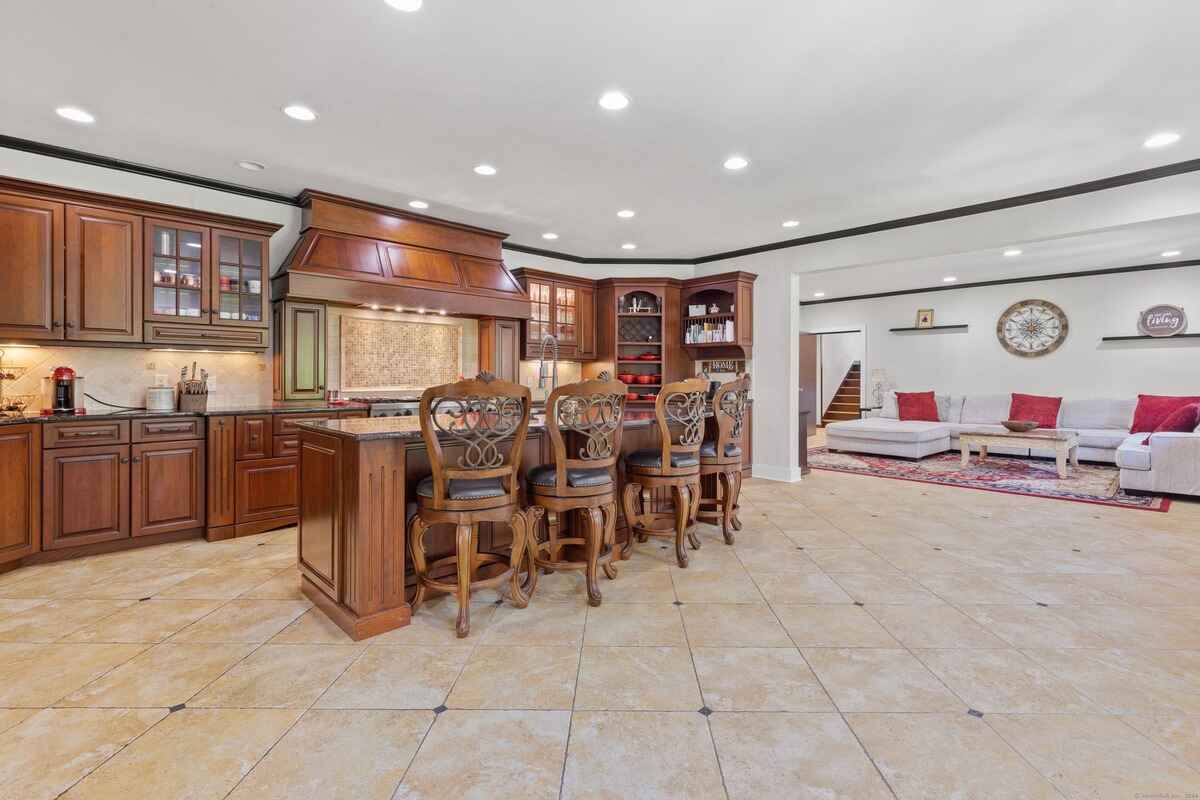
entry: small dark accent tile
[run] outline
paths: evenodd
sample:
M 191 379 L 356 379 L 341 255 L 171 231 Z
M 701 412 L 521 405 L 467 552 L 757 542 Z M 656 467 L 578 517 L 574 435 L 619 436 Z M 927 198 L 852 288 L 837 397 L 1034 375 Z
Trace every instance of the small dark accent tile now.
M 1043 602 L 1039 601 L 1035 604 L 1041 607 L 1048 607 L 1048 604 Z
M 502 606 L 504 601 L 503 598 L 498 598 L 495 602 L 494 600 L 494 605 L 498 606 Z
M 677 601 L 673 601 L 673 605 L 680 606 L 684 605 L 683 604 L 681 601 L 675 600 Z
M 447 705 L 442 704 L 432 709 L 435 714 L 441 714 L 447 710 Z
M 260 547 L 263 546 L 264 546 L 268 543 L 266 542 L 262 542 L 255 545 Z
M 942 551 L 943 548 L 936 546 L 935 546 L 932 548 L 936 551 Z
M 795 549 L 800 550 L 804 550 L 805 548 L 801 546 L 799 546 Z
M 169 712 L 172 713 L 182 710 L 186 707 L 186 704 L 180 704 L 174 705 L 169 707 Z
M 1072 551 L 1073 552 L 1079 553 L 1083 551 L 1082 550 L 1078 548 L 1073 548 Z
M 855 600 L 854 605 L 861 607 L 864 606 L 864 603 L 860 601 L 856 601 Z
M 145 602 L 151 600 L 151 597 L 148 596 L 146 597 L 139 598 L 139 602 Z
M 981 718 L 985 715 L 983 713 L 973 708 L 968 710 L 967 714 L 974 717 Z
M 713 713 L 712 709 L 708 708 L 706 705 L 697 710 L 701 715 L 705 716 L 709 716 Z

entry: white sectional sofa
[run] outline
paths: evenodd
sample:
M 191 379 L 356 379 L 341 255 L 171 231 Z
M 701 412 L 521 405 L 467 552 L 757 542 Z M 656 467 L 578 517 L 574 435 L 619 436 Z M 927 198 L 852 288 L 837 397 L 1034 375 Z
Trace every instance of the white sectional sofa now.
M 1200 428 L 1191 433 L 1158 433 L 1151 436 L 1149 445 L 1143 444 L 1148 433 L 1130 434 L 1137 399 L 1063 399 L 1056 427 L 1079 434 L 1079 459 L 1115 464 L 1121 468 L 1121 488 L 1138 491 L 1200 495 Z M 826 445 L 830 450 L 915 458 L 958 449 L 958 436 L 961 431 L 1004 431 L 1001 422 L 1009 417 L 1011 394 L 973 395 L 936 395 L 939 422 L 901 421 L 894 391 L 887 395 L 879 417 L 832 423 L 825 427 Z M 1053 458 L 1053 451 L 991 447 L 988 451 L 1000 455 L 1026 455 Z

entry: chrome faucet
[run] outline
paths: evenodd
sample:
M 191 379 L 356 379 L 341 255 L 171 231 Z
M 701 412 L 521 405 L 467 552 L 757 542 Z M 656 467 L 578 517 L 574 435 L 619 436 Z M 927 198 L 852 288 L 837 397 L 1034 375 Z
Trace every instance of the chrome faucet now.
M 557 338 L 550 334 L 545 334 L 541 342 L 541 351 L 539 363 L 538 384 L 538 389 L 545 389 L 548 375 L 546 367 L 546 351 L 548 345 L 552 347 L 553 364 L 552 368 L 551 387 L 552 391 L 557 388 L 558 382 L 557 362 L 559 358 L 559 343 Z

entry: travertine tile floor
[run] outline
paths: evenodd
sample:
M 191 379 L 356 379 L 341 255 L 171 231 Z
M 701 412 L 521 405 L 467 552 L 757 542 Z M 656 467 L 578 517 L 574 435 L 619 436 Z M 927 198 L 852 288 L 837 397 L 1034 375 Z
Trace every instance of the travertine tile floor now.
M 1020 798 L 1187 798 L 1200 793 L 1200 504 L 1181 502 L 1162 514 L 817 472 L 798 486 L 748 481 L 737 544 L 728 548 L 707 525 L 689 570 L 678 570 L 658 540 L 640 546 L 615 581 L 602 580 L 603 606 L 587 608 L 578 575 L 546 575 L 531 606 L 523 611 L 479 595 L 470 639 L 453 637 L 453 600 L 441 599 L 420 610 L 411 626 L 359 644 L 349 641 L 298 593 L 292 529 L 225 543 L 190 542 L 25 569 L 0 577 L 0 798 L 248 798 L 753 798 Z

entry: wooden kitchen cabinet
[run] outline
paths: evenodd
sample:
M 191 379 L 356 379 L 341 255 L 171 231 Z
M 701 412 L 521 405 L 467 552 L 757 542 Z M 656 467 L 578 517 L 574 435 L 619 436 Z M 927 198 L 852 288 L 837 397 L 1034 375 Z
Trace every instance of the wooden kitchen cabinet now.
M 145 238 L 145 317 L 147 321 L 182 322 L 197 324 L 210 324 L 212 311 L 211 306 L 210 230 L 206 227 L 190 225 L 175 221 L 148 218 L 144 220 Z
M 41 531 L 41 424 L 24 424 L 0 426 L 0 564 L 11 563 L 40 550 Z
M 236 421 L 236 456 L 239 461 L 244 460 L 268 458 L 272 456 L 272 421 L 270 415 L 259 415 L 255 416 L 237 416 Z
M 64 288 L 64 204 L 18 195 L 0 194 L 0 299 L 0 339 L 63 339 Z
M 236 448 L 236 418 L 232 416 L 217 416 L 208 418 L 206 463 L 207 471 L 207 521 L 209 528 L 207 535 L 209 539 L 232 537 L 232 531 L 226 531 L 224 535 L 213 530 L 224 526 L 233 526 L 236 521 L 236 497 L 235 474 Z
M 512 319 L 482 318 L 479 322 L 479 359 L 480 371 L 490 372 L 502 380 L 516 383 L 520 383 L 519 364 L 521 351 L 520 321 Z
M 205 449 L 203 441 L 192 441 L 162 442 L 134 444 L 131 448 L 131 535 L 135 537 L 198 528 L 205 524 Z
M 324 400 L 326 385 L 326 307 L 322 304 L 284 301 L 275 304 L 273 311 L 274 322 L 275 400 Z
M 298 512 L 299 492 L 299 464 L 297 458 L 270 458 L 236 463 L 236 487 L 237 521 L 239 525 L 261 522 L 269 522 L 286 517 L 284 524 L 293 523 Z
M 52 550 L 128 538 L 130 534 L 130 449 L 128 445 L 46 449 L 42 457 L 42 549 Z
M 269 264 L 266 260 L 269 241 L 267 237 L 225 230 L 212 229 L 214 264 L 211 284 L 213 290 L 212 303 L 214 323 L 224 325 L 262 327 L 267 326 L 267 297 L 266 288 L 269 278 Z
M 142 258 L 142 219 L 134 215 L 105 208 L 70 205 L 66 208 L 65 335 L 66 340 L 106 342 L 139 342 L 142 338 L 142 284 L 140 273 Z
M 530 296 L 530 318 L 524 322 L 523 357 L 532 360 L 540 357 L 542 339 L 546 334 L 554 335 L 559 341 L 559 356 L 561 360 L 591 360 L 596 358 L 596 341 L 595 282 L 587 279 L 523 269 L 517 269 L 512 272 Z

